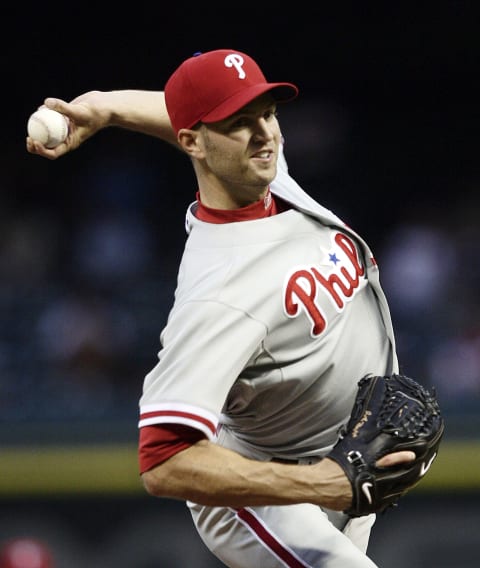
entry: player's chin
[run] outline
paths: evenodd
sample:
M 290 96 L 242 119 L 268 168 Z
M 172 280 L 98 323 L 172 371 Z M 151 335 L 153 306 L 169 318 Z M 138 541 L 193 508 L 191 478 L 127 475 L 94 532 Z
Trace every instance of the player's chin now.
M 275 178 L 277 171 L 276 164 L 261 164 L 255 168 L 255 176 L 260 184 L 262 184 L 266 186 L 270 184 Z

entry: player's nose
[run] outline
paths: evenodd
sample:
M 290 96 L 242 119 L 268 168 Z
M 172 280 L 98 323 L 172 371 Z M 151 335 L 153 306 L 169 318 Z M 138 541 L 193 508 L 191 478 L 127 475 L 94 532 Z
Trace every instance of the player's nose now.
M 260 139 L 271 140 L 274 136 L 274 132 L 273 127 L 265 118 L 261 117 L 255 121 L 254 129 L 254 133 L 256 137 Z

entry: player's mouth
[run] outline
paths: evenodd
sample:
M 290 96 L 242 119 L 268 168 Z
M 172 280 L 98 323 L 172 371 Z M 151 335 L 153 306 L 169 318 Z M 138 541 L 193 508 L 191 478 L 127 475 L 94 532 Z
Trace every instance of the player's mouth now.
M 255 160 L 256 159 L 267 161 L 271 160 L 274 154 L 275 153 L 271 150 L 262 150 L 264 151 L 257 152 L 252 156 Z

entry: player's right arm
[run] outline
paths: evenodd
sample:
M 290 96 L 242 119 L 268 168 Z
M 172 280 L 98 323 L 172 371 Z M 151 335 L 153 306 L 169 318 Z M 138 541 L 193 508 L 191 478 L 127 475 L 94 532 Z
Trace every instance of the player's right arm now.
M 81 95 L 70 102 L 55 98 L 48 98 L 44 100 L 44 105 L 67 116 L 69 120 L 69 134 L 65 142 L 52 149 L 45 148 L 42 144 L 27 137 L 26 143 L 27 151 L 53 160 L 79 147 L 82 143 L 102 129 L 109 127 L 118 127 L 135 131 L 159 138 L 171 144 L 177 145 L 176 137 L 171 126 L 166 108 L 164 95 L 163 91 L 126 90 L 116 91 L 90 91 Z

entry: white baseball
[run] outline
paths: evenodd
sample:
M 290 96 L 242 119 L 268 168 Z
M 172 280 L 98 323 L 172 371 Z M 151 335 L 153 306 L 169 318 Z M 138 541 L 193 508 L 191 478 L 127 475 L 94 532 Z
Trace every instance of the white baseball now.
M 33 113 L 28 120 L 27 131 L 30 138 L 40 142 L 47 148 L 54 148 L 64 141 L 68 134 L 68 120 L 62 113 L 43 107 Z

